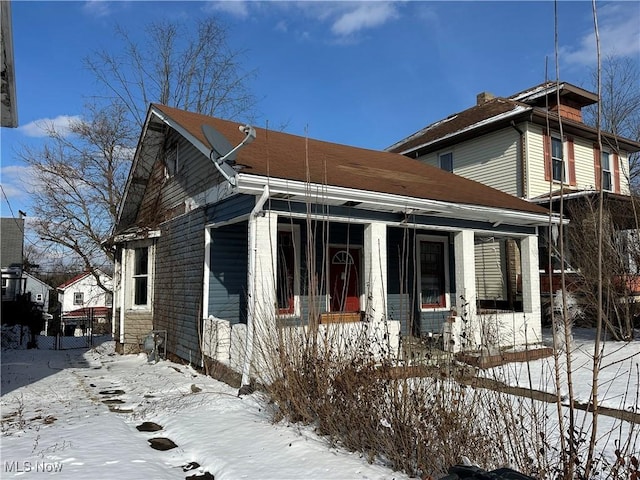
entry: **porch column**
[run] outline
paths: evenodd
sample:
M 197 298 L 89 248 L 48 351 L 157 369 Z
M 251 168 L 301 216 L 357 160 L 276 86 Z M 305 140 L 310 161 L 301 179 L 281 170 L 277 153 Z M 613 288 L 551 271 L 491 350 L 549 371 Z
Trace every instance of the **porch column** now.
M 529 235 L 522 240 L 520 245 L 521 253 L 522 284 L 523 306 L 523 311 L 525 315 L 526 329 L 526 343 L 530 344 L 542 341 L 541 332 L 541 312 L 540 279 L 538 253 L 538 237 L 535 235 Z
M 457 315 L 452 320 L 450 346 L 455 352 L 463 349 L 474 349 L 478 347 L 480 342 L 480 327 L 476 309 L 476 277 L 474 235 L 473 230 L 462 230 L 454 235 L 454 249 L 456 294 L 455 303 Z
M 260 211 L 257 206 L 250 214 L 248 228 L 247 311 L 247 325 L 246 332 L 245 361 L 243 369 L 241 390 L 250 384 L 251 370 L 259 378 L 267 370 L 264 345 L 268 345 L 268 339 L 275 327 L 275 305 L 276 301 L 275 282 L 275 276 L 277 257 L 277 214 L 269 211 Z
M 364 231 L 364 247 L 365 305 L 366 313 L 371 321 L 381 321 L 386 319 L 387 267 L 387 246 L 386 225 L 382 223 L 370 223 L 365 226 Z
M 269 329 L 275 317 L 276 300 L 276 287 L 275 283 L 277 255 L 277 214 L 273 212 L 266 212 L 257 216 L 249 220 L 255 224 L 249 230 L 255 238 L 249 240 L 249 249 L 254 248 L 254 272 L 248 272 L 248 276 L 253 274 L 253 288 L 250 294 L 249 301 L 256 327 L 256 335 L 264 334 L 259 328 Z

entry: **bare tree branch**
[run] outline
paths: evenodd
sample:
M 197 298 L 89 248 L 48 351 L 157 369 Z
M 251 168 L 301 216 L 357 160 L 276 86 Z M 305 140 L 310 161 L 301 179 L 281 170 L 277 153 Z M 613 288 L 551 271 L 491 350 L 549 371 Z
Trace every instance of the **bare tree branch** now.
M 624 137 L 640 142 L 640 68 L 636 59 L 610 55 L 603 59 L 601 73 L 601 99 L 600 103 L 601 113 L 600 123 L 602 131 L 609 132 L 616 137 Z M 632 153 L 629 159 L 630 167 L 629 178 L 632 189 L 636 192 L 640 190 L 640 157 L 639 153 Z M 597 104 L 584 109 L 584 122 L 590 125 L 596 126 L 598 110 Z M 597 69 L 592 71 L 590 85 L 596 89 L 598 85 L 598 74 Z M 608 145 L 616 150 L 618 145 Z
M 142 126 L 149 103 L 156 102 L 199 113 L 233 119 L 241 115 L 250 115 L 256 101 L 248 89 L 248 83 L 255 75 L 254 71 L 243 73 L 240 67 L 240 58 L 243 52 L 228 49 L 226 29 L 211 17 L 197 22 L 196 27 L 176 21 L 155 22 L 147 25 L 145 41 L 136 43 L 123 28 L 116 28 L 116 36 L 123 44 L 123 53 L 102 50 L 85 59 L 85 66 L 95 74 L 96 78 L 106 89 L 110 98 L 122 101 L 140 128 Z
M 32 167 L 33 177 L 30 189 L 35 217 L 34 227 L 38 235 L 46 242 L 51 242 L 71 251 L 74 257 L 80 260 L 85 270 L 94 272 L 96 268 L 107 269 L 113 259 L 110 251 L 102 245 L 102 241 L 107 237 L 115 221 L 124 183 L 129 169 L 136 138 L 128 120 L 126 108 L 120 104 L 102 108 L 87 106 L 87 117 L 70 125 L 70 136 L 65 136 L 50 125 L 47 130 L 48 141 L 41 149 L 25 147 L 19 152 L 23 161 Z

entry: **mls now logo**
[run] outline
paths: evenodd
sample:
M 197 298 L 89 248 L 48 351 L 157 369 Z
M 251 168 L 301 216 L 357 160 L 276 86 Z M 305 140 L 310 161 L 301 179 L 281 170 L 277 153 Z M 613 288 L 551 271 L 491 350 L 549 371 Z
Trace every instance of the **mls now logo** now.
M 4 461 L 4 473 L 28 473 L 32 472 L 45 473 L 54 473 L 61 472 L 63 465 L 58 462 L 37 462 L 25 461 Z

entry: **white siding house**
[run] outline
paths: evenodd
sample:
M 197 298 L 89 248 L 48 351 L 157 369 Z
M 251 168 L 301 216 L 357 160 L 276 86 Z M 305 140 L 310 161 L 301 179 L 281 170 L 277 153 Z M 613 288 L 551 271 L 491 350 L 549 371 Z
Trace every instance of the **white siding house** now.
M 96 324 L 106 325 L 111 317 L 112 299 L 112 278 L 105 273 L 99 272 L 100 281 L 108 290 L 103 289 L 99 284 L 95 276 L 90 272 L 85 272 L 57 287 L 58 300 L 61 310 L 61 327 L 64 334 L 69 335 L 78 334 L 78 328 L 84 334 L 92 324 L 95 330 Z

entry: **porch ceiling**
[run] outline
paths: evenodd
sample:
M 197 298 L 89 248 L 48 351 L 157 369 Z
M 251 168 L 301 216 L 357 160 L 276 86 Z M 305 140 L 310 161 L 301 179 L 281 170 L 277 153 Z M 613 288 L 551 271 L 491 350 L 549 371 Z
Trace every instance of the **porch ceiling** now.
M 265 186 L 269 186 L 270 198 L 285 200 L 291 202 L 335 206 L 341 206 L 364 211 L 400 214 L 406 216 L 406 221 L 398 223 L 411 224 L 411 216 L 419 216 L 487 222 L 495 227 L 502 224 L 534 227 L 548 224 L 548 214 L 541 214 L 475 205 L 458 204 L 426 199 L 327 185 L 312 184 L 239 173 L 237 183 L 238 192 L 255 195 L 261 194 Z

